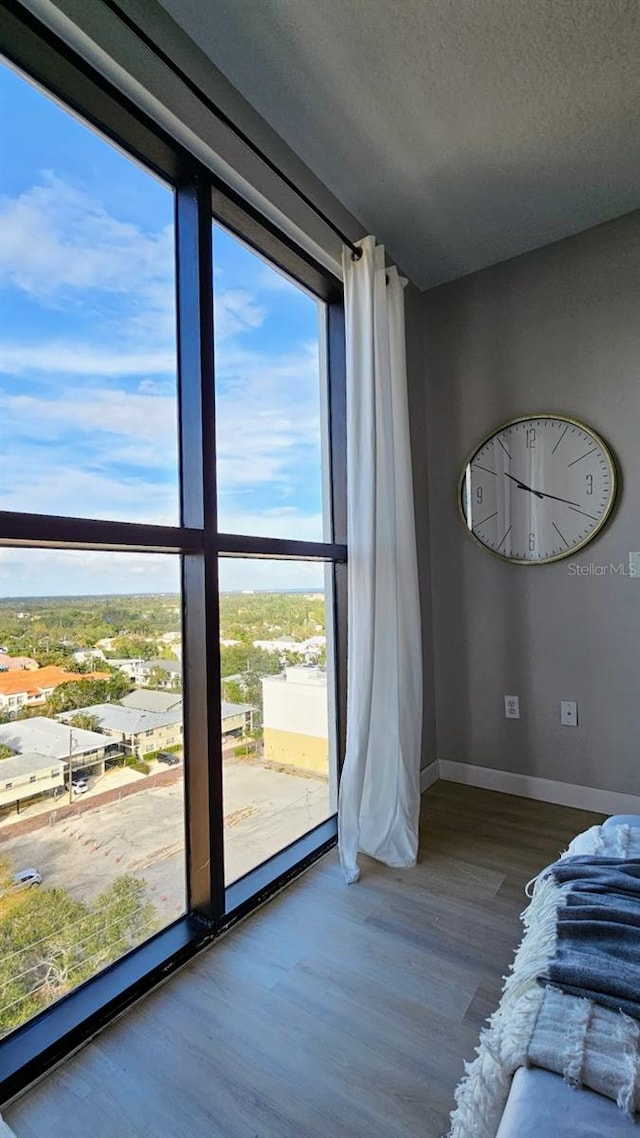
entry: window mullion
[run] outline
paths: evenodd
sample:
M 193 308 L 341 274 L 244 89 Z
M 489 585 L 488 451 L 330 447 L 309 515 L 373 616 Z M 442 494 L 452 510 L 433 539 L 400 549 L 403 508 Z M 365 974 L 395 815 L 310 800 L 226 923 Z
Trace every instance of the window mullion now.
M 178 188 L 176 198 L 177 288 L 182 521 L 184 526 L 200 528 L 203 535 L 202 552 L 183 557 L 183 605 L 185 700 L 185 784 L 187 819 L 187 869 L 189 906 L 216 925 L 224 912 L 224 875 L 218 578 L 216 531 L 215 428 L 211 211 L 210 187 L 204 178 L 194 177 L 193 183 Z

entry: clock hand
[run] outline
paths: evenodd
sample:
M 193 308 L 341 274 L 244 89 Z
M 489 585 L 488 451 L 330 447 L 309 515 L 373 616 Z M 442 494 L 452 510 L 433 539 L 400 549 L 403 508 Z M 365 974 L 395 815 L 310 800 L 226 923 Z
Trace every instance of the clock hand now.
M 515 482 L 518 487 L 531 493 L 537 496 L 542 499 L 545 495 L 541 492 L 537 491 L 526 485 L 513 476 L 506 472 L 504 472 L 506 477 Z
M 528 491 L 542 499 L 548 498 L 550 499 L 559 501 L 579 509 L 579 504 L 569 500 L 554 495 L 546 492 L 542 492 L 534 489 L 521 482 L 516 478 L 504 471 L 506 477 L 510 478 L 520 488 Z
M 543 493 L 542 496 L 548 498 L 562 502 L 567 504 L 572 507 L 579 508 L 579 504 L 569 500 L 546 493 Z

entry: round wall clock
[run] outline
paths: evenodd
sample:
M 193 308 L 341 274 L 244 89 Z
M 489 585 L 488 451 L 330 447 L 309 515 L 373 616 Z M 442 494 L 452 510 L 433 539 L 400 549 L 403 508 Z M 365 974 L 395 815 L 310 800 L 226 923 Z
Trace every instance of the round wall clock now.
M 601 437 L 588 426 L 563 416 L 543 415 L 518 418 L 495 430 L 475 449 L 464 466 L 459 485 L 459 506 L 468 531 L 484 548 L 515 564 L 544 564 L 569 556 L 587 544 L 604 526 L 613 508 L 616 491 L 616 470 L 613 455 Z

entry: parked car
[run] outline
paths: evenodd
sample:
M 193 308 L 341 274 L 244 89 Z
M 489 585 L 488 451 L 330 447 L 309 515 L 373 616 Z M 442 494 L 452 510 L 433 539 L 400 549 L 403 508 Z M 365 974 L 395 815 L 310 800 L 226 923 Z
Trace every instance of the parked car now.
M 171 766 L 180 764 L 180 760 L 177 755 L 169 752 L 162 752 L 162 751 L 157 754 L 157 761 Z
M 41 884 L 42 880 L 42 876 L 38 870 L 34 868 L 29 868 L 18 872 L 13 875 L 12 881 L 10 887 L 10 891 L 17 891 L 23 889 L 32 887 Z
M 72 790 L 74 795 L 80 795 L 85 793 L 89 790 L 88 781 L 85 777 L 72 781 Z

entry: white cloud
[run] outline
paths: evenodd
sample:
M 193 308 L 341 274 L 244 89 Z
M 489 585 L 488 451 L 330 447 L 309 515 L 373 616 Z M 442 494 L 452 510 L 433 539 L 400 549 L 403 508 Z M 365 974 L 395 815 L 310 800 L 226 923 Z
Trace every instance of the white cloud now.
M 86 343 L 55 340 L 37 344 L 11 343 L 0 344 L 0 372 L 15 376 L 30 375 L 34 373 L 89 377 L 130 377 L 142 375 L 176 375 L 176 362 L 175 351 L 170 347 L 164 349 L 116 350 Z
M 43 172 L 40 183 L 14 198 L 0 198 L 0 230 L 3 234 L 0 262 L 0 280 L 12 285 L 42 304 L 62 308 L 67 298 L 95 290 L 127 299 L 127 318 L 119 324 L 120 339 L 172 345 L 175 341 L 174 230 L 170 222 L 156 232 L 144 232 L 139 226 L 116 219 L 97 198 L 50 172 Z M 261 325 L 266 312 L 246 289 L 216 289 L 216 338 L 220 342 Z M 74 374 L 82 371 L 81 359 L 87 360 L 86 371 L 97 374 L 115 374 L 103 370 L 107 363 L 93 345 L 69 345 L 72 352 L 79 348 Z M 120 367 L 120 373 L 137 374 L 141 371 L 174 369 L 173 356 L 161 353 L 158 367 L 150 367 L 134 356 Z M 56 357 L 61 361 L 56 370 L 66 370 L 63 362 L 70 354 L 61 343 Z M 96 324 L 104 326 L 114 320 L 103 312 Z M 38 364 L 24 363 L 21 372 Z
M 0 269 L 2 276 L 23 291 L 41 300 L 56 299 L 66 290 L 100 289 L 104 291 L 129 294 L 143 290 L 148 301 L 153 298 L 155 308 L 166 303 L 165 287 L 173 279 L 173 227 L 169 223 L 156 234 L 147 234 L 132 223 L 119 221 L 108 212 L 100 201 L 50 172 L 44 172 L 40 183 L 12 199 L 4 197 L 0 203 L 0 228 L 3 233 L 2 259 Z
M 53 457 L 40 451 L 26 453 L 26 461 L 19 471 L 19 478 L 3 491 L 2 508 L 7 510 L 120 520 L 152 524 L 177 524 L 178 518 L 177 484 L 153 481 L 149 478 L 120 475 L 117 470 L 104 473 L 78 466 L 71 446 L 64 456 L 58 453 Z
M 12 425 L 14 432 L 26 431 L 31 439 L 45 439 L 63 435 L 67 438 L 70 429 L 92 435 L 108 434 L 116 437 L 112 441 L 128 439 L 150 442 L 161 451 L 176 451 L 176 400 L 167 396 L 113 389 L 81 389 L 63 389 L 56 399 L 44 398 L 32 395 L 7 395 L 4 401 L 5 415 Z
M 261 327 L 265 317 L 265 309 L 259 305 L 251 294 L 242 290 L 216 289 L 214 304 L 215 334 L 217 342 L 223 342 L 244 331 L 249 331 Z

